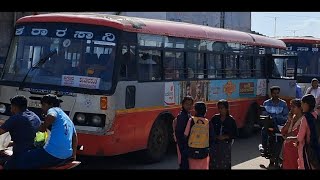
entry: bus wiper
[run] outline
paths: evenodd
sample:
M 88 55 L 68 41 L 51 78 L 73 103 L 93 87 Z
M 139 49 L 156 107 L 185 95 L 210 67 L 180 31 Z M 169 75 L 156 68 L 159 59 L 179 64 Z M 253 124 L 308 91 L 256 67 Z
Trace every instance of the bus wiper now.
M 26 79 L 27 78 L 29 73 L 35 69 L 40 67 L 42 65 L 51 57 L 56 54 L 57 54 L 57 50 L 53 50 L 44 57 L 39 60 L 35 65 L 30 68 L 24 77 L 21 83 L 20 82 L 19 90 L 23 90 Z

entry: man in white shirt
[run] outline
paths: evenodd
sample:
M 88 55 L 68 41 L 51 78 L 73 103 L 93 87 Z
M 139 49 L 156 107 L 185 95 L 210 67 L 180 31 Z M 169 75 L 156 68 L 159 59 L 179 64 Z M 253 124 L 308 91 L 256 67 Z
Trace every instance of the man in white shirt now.
M 314 78 L 313 78 L 311 82 L 311 87 L 310 87 L 306 90 L 306 94 L 311 94 L 315 97 L 316 101 L 316 107 L 317 109 L 318 105 L 320 105 L 320 87 L 318 86 L 319 82 L 318 79 Z

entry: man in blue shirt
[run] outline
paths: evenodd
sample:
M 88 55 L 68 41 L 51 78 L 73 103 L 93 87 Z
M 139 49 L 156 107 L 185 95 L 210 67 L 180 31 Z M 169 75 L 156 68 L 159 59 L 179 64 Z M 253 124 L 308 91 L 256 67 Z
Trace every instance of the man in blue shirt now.
M 10 99 L 11 103 L 11 112 L 13 115 L 1 125 L 0 130 L 0 135 L 5 134 L 3 133 L 9 132 L 11 136 L 13 143 L 13 154 L 10 158 L 4 165 L 4 169 L 11 169 L 16 168 L 18 161 L 22 154 L 29 150 L 34 148 L 34 141 L 35 135 L 41 123 L 40 118 L 36 114 L 31 111 L 27 110 L 27 100 L 25 96 L 18 95 Z
M 36 169 L 55 166 L 62 163 L 71 158 L 75 160 L 76 159 L 77 141 L 77 136 L 75 128 L 73 123 L 68 116 L 60 107 L 60 101 L 56 95 L 49 94 L 44 96 L 41 100 L 42 107 L 42 111 L 46 114 L 45 121 L 40 127 L 38 131 L 45 132 L 50 125 L 52 125 L 51 132 L 48 139 L 43 148 L 39 148 L 32 150 L 25 154 L 23 161 L 26 163 L 22 163 L 20 169 Z
M 262 149 L 259 150 L 263 152 L 264 153 L 268 153 L 269 150 L 267 146 L 268 142 L 269 136 L 268 132 L 274 132 L 279 131 L 278 126 L 279 125 L 283 126 L 286 123 L 288 116 L 289 111 L 287 105 L 285 101 L 279 98 L 280 89 L 281 88 L 277 86 L 273 86 L 270 88 L 271 94 L 271 99 L 266 100 L 263 104 L 265 111 L 262 115 L 267 115 L 271 116 L 273 123 L 272 122 L 273 126 L 268 128 L 262 127 L 261 133 L 262 143 Z

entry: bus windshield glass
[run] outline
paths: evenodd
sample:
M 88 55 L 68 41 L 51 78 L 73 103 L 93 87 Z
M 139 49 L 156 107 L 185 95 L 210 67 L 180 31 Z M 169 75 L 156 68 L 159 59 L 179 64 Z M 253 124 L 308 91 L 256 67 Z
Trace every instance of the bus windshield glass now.
M 116 50 L 117 34 L 117 30 L 107 27 L 80 24 L 60 23 L 30 23 L 22 24 L 16 26 L 15 36 L 13 38 L 6 61 L 2 77 L 2 81 L 21 83 L 26 75 L 25 84 L 31 85 L 35 84 L 61 86 L 66 86 L 77 89 L 77 88 L 94 89 L 108 91 L 112 86 L 112 78 L 114 70 L 114 66 Z M 29 69 L 38 64 L 39 65 L 28 73 Z M 38 63 L 41 58 L 44 63 Z
M 310 45 L 302 45 L 300 46 L 294 46 L 295 49 L 298 53 L 298 57 L 299 59 L 298 64 L 297 75 L 300 76 L 310 76 L 315 77 L 319 76 L 320 72 L 320 64 L 319 66 L 320 58 L 320 52 L 318 52 L 318 48 L 313 47 Z
M 272 76 L 270 77 L 277 78 L 294 79 L 295 69 L 295 57 L 277 57 L 273 59 L 274 63 L 273 61 Z

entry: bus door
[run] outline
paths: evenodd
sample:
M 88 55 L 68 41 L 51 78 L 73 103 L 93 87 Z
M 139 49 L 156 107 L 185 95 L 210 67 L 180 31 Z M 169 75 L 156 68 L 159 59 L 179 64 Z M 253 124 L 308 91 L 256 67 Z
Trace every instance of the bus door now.
M 297 73 L 296 69 L 297 69 L 298 58 L 297 56 L 289 55 L 282 55 L 276 54 L 278 55 L 273 55 L 266 59 L 270 59 L 267 62 L 268 66 L 267 71 L 267 88 L 268 96 L 271 97 L 270 91 L 269 88 L 273 86 L 279 86 L 281 90 L 280 91 L 280 98 L 281 98 L 287 101 L 287 102 L 296 97 L 296 79 Z

